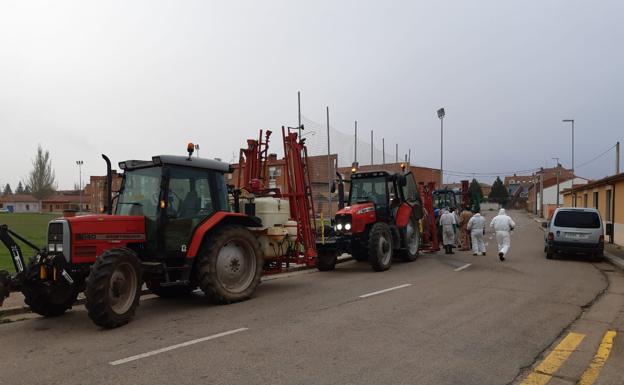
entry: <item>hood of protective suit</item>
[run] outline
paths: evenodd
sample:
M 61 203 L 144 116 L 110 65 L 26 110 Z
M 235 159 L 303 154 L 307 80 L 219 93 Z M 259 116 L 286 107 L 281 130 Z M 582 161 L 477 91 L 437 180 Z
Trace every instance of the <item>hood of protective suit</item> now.
M 498 215 L 506 215 L 506 210 L 504 209 L 500 209 Z

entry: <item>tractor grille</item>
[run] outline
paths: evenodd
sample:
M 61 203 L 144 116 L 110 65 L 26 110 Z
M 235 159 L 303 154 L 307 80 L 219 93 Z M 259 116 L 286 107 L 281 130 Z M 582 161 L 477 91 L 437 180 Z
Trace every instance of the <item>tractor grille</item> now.
M 61 223 L 50 223 L 49 225 L 48 236 L 48 243 L 62 243 L 63 241 L 63 224 Z

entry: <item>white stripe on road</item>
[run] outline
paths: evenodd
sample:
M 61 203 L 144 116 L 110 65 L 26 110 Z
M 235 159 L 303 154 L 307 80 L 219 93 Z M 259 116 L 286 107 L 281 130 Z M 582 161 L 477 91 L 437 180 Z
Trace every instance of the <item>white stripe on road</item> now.
M 471 263 L 468 263 L 464 265 L 453 270 L 456 271 L 460 271 L 465 269 L 469 267 L 470 265 L 471 267 Z
M 197 339 L 192 340 L 185 342 L 144 353 L 132 356 L 114 361 L 108 363 L 114 366 L 124 364 L 133 361 L 148 357 L 169 351 L 203 342 L 214 339 L 241 332 L 248 330 L 248 328 L 241 328 L 232 330 Z
M 370 293 L 359 296 L 359 298 L 365 298 L 376 295 L 391 291 L 411 286 L 411 284 L 405 284 L 394 287 Z

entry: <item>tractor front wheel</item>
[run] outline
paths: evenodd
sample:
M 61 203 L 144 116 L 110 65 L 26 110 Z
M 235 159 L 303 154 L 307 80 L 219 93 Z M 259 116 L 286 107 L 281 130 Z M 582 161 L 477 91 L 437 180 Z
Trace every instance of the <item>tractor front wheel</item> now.
M 105 328 L 114 328 L 127 324 L 133 316 L 139 303 L 141 288 L 141 270 L 139 260 L 134 251 L 124 248 L 108 249 L 98 256 L 87 279 L 85 294 L 88 314 L 94 323 Z
M 389 269 L 391 265 L 393 256 L 393 250 L 392 237 L 390 229 L 388 225 L 382 222 L 379 222 L 374 224 L 370 231 L 369 242 L 369 260 L 373 269 L 376 271 L 384 271 Z
M 263 260 L 259 243 L 252 233 L 243 227 L 239 226 L 228 226 L 219 230 L 205 243 L 204 248 L 200 253 L 197 268 L 199 286 L 209 298 L 221 303 L 230 303 L 245 300 L 252 296 L 260 282 L 263 266 Z

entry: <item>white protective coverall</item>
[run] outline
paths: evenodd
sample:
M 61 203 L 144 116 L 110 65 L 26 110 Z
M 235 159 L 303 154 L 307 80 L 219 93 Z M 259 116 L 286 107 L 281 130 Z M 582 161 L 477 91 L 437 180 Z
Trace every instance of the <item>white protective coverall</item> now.
M 506 215 L 505 209 L 500 209 L 498 215 L 491 220 L 490 227 L 494 228 L 496 236 L 498 247 L 499 255 L 505 256 L 510 248 L 510 234 L 511 230 L 515 227 L 515 223 L 510 217 Z
M 448 211 L 445 211 L 440 218 L 440 224 L 442 227 L 443 243 L 445 246 L 450 245 L 455 245 L 455 236 L 454 225 L 457 226 L 456 215 Z
M 486 251 L 484 240 L 485 218 L 479 213 L 477 213 L 471 217 L 467 224 L 467 228 L 470 232 L 472 241 L 473 251 L 474 255 L 484 255 Z

